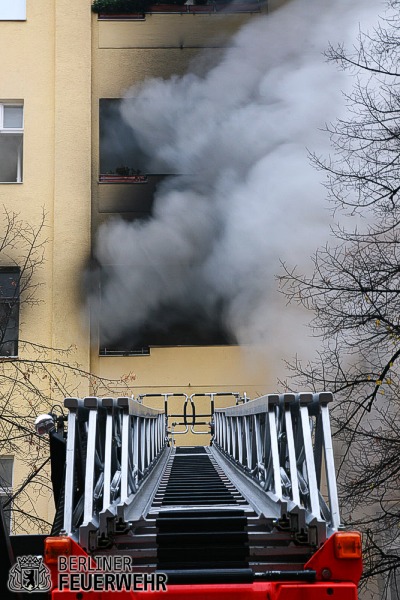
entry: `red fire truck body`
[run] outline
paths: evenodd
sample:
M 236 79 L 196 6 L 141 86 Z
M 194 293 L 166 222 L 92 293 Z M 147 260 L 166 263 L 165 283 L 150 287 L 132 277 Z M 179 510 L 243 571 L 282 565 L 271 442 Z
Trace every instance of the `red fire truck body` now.
M 358 600 L 357 588 L 362 572 L 361 545 L 361 535 L 356 532 L 343 532 L 332 535 L 304 566 L 305 571 L 315 572 L 315 582 L 295 581 L 258 581 L 250 583 L 191 584 L 167 585 L 166 591 L 139 591 L 135 592 L 93 591 L 84 592 L 83 598 L 89 600 L 113 600 L 117 597 L 121 600 L 131 600 L 144 597 L 154 599 L 183 600 L 191 598 L 202 600 L 324 600 L 331 596 L 344 600 Z M 46 561 L 51 571 L 54 586 L 50 596 L 54 600 L 77 600 L 79 592 L 58 589 L 57 551 L 51 550 L 53 540 L 49 537 L 45 547 L 47 548 Z M 72 556 L 87 556 L 80 546 L 68 538 L 62 540 L 55 538 L 58 543 L 65 544 L 61 551 L 71 553 Z

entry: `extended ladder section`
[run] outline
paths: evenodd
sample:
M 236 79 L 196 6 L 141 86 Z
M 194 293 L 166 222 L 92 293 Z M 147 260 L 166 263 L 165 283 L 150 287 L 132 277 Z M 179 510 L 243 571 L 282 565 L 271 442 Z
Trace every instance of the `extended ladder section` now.
M 65 405 L 69 410 L 65 488 L 63 498 L 63 530 L 92 555 L 130 555 L 138 572 L 159 570 L 168 573 L 170 582 L 252 581 L 257 578 L 295 579 L 311 577 L 303 567 L 316 550 L 340 525 L 328 405 L 332 398 L 331 393 L 267 395 L 250 401 L 235 394 L 236 404 L 228 408 L 215 408 L 217 394 L 209 393 L 212 400 L 210 416 L 211 441 L 209 446 L 173 446 L 167 410 L 156 410 L 130 398 L 105 398 L 65 399 Z M 193 407 L 190 418 L 192 429 L 197 424 Z M 187 405 L 182 416 L 187 425 Z

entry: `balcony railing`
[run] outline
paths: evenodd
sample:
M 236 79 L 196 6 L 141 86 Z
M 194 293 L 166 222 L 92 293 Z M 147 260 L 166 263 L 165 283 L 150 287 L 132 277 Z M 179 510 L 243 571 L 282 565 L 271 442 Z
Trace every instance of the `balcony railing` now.
M 149 178 L 145 175 L 129 175 L 107 174 L 99 174 L 99 182 L 102 183 L 147 183 Z
M 101 20 L 139 20 L 145 18 L 145 14 L 175 13 L 179 14 L 192 13 L 245 13 L 260 12 L 267 7 L 267 0 L 250 0 L 239 2 L 225 2 L 211 1 L 206 4 L 181 5 L 179 4 L 159 3 L 151 5 L 143 13 L 121 14 L 110 14 L 100 13 L 98 17 Z

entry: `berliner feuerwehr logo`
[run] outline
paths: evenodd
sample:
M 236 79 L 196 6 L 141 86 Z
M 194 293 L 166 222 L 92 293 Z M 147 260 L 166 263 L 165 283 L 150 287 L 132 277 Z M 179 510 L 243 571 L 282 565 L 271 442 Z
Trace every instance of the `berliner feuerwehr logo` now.
M 11 592 L 43 592 L 50 591 L 52 585 L 51 578 L 51 574 L 49 568 L 44 564 L 42 556 L 35 556 L 29 555 L 27 556 L 17 557 L 17 563 L 9 570 L 8 587 Z

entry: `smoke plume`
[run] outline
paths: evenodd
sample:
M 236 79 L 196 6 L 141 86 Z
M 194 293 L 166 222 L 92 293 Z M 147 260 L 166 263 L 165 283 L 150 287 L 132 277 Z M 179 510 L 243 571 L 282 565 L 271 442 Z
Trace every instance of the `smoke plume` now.
M 301 347 L 300 339 L 307 332 L 292 328 L 299 317 L 285 306 L 285 301 L 277 292 L 276 276 L 282 260 L 306 269 L 313 250 L 328 238 L 330 218 L 320 174 L 309 164 L 308 149 L 326 156 L 329 152 L 329 138 L 322 128 L 340 115 L 346 105 L 341 91 L 351 89 L 351 78 L 326 61 L 323 55 L 329 42 L 351 44 L 357 36 L 359 23 L 364 27 L 374 20 L 380 6 L 371 0 L 293 0 L 274 13 L 256 18 L 236 35 L 220 62 L 204 75 L 189 73 L 166 80 L 152 78 L 128 93 L 136 102 L 127 101 L 121 106 L 126 125 L 131 128 L 144 155 L 151 157 L 148 172 L 179 173 L 185 176 L 170 179 L 157 191 L 152 219 L 130 223 L 117 219 L 104 225 L 99 233 L 95 254 L 100 265 L 108 269 L 108 278 L 102 290 L 101 326 L 109 340 L 116 338 L 128 327 L 133 331 L 159 313 L 163 306 L 175 306 L 179 312 L 195 306 L 198 313 L 211 316 L 217 312 L 233 338 L 242 344 L 258 343 L 279 347 L 278 337 L 289 336 L 293 340 L 280 352 L 291 354 Z

